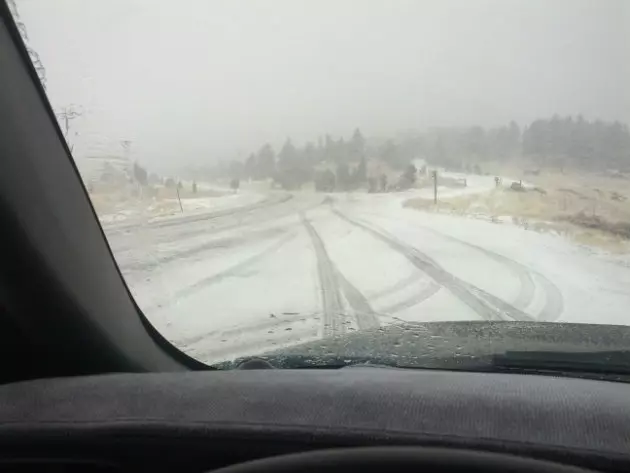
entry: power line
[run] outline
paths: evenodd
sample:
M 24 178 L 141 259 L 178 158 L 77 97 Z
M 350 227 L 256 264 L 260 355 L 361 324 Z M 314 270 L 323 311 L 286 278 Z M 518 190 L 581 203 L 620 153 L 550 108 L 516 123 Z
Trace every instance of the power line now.
M 38 53 L 28 45 L 29 40 L 27 30 L 25 24 L 22 22 L 15 0 L 7 0 L 8 4 L 9 10 L 13 17 L 19 32 L 25 44 L 27 52 L 42 85 L 45 89 L 46 83 L 46 71 L 42 61 Z

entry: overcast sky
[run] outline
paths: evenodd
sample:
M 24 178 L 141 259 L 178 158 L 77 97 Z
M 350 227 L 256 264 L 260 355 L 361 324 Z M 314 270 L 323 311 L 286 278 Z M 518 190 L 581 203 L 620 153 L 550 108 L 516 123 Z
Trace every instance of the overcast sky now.
M 56 110 L 71 104 L 81 107 L 85 114 L 74 121 L 76 155 L 121 153 L 120 140 L 132 140 L 131 156 L 152 168 L 169 169 L 179 161 L 200 162 L 246 154 L 268 140 L 277 146 L 289 135 L 298 143 L 327 132 L 349 136 L 356 126 L 366 134 L 383 136 L 404 130 L 447 125 L 497 125 L 515 118 L 520 124 L 554 114 L 582 114 L 588 118 L 630 120 L 630 1 L 624 0 L 352 0 L 17 0 L 19 12 L 30 36 L 30 45 L 39 53 L 47 71 L 47 91 Z

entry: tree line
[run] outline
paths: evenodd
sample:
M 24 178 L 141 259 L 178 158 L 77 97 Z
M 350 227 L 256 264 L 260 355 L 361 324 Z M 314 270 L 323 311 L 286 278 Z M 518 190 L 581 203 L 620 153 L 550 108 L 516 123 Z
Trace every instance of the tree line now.
M 270 144 L 265 144 L 256 152 L 251 154 L 245 161 L 234 160 L 228 163 L 220 163 L 216 174 L 233 178 L 259 180 L 272 179 L 275 184 L 286 189 L 295 189 L 310 181 L 314 181 L 326 188 L 332 187 L 347 190 L 359 186 L 367 181 L 367 165 L 368 149 L 364 136 L 357 128 L 350 139 L 346 141 L 343 137 L 334 140 L 329 134 L 319 138 L 316 143 L 310 142 L 301 147 L 296 146 L 289 137 L 277 153 Z
M 595 170 L 607 169 L 630 170 L 630 134 L 628 126 L 619 122 L 590 121 L 580 117 L 554 117 L 547 119 L 538 119 L 522 129 L 514 120 L 501 127 L 487 127 L 442 128 L 404 134 L 388 140 L 367 139 L 358 128 L 348 139 L 326 135 L 298 147 L 289 137 L 277 153 L 271 144 L 265 144 L 244 161 L 235 160 L 218 164 L 214 170 L 213 175 L 241 179 L 263 180 L 272 179 L 275 184 L 286 189 L 297 188 L 311 180 L 323 190 L 336 189 L 347 190 L 366 185 L 373 187 L 375 179 L 379 188 L 382 175 L 373 175 L 368 168 L 370 162 L 382 162 L 389 169 L 409 174 L 409 165 L 421 158 L 428 163 L 452 169 L 473 172 L 484 162 L 527 158 L 542 166 L 570 167 Z
M 523 153 L 533 157 L 542 164 L 553 164 L 554 162 L 560 166 L 572 166 L 588 169 L 607 169 L 626 170 L 630 169 L 630 135 L 627 125 L 618 122 L 588 121 L 579 115 L 576 120 L 572 117 L 562 118 L 555 116 L 549 120 L 535 120 L 524 133 L 522 145 Z

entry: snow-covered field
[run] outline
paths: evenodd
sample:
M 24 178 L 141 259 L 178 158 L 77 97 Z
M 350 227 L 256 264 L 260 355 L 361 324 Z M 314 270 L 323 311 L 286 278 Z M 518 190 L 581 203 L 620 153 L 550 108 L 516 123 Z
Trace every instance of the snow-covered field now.
M 397 321 L 492 320 L 524 320 L 619 324 L 630 325 L 630 265 L 627 260 L 577 245 L 557 235 L 536 233 L 510 224 L 497 224 L 463 217 L 426 213 L 401 207 L 404 200 L 415 197 L 432 198 L 432 188 L 393 194 L 335 194 L 330 197 L 311 193 L 276 194 L 245 200 L 239 197 L 217 210 L 194 207 L 177 219 L 106 230 L 118 263 L 139 306 L 159 331 L 189 354 L 208 362 L 250 355 L 319 338 L 375 328 Z M 468 177 L 468 188 L 456 189 L 439 188 L 440 196 L 484 191 L 494 186 L 493 177 Z

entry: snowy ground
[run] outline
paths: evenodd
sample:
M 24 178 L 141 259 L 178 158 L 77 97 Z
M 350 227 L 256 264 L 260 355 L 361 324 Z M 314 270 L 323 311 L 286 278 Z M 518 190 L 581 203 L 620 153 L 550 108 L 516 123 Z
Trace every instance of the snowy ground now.
M 176 219 L 135 226 L 106 228 L 110 243 L 132 292 L 147 317 L 165 336 L 194 357 L 209 362 L 254 354 L 323 337 L 376 328 L 400 319 L 415 321 L 470 320 L 529 320 L 619 324 L 630 325 L 630 266 L 622 260 L 573 244 L 557 235 L 536 233 L 510 224 L 496 224 L 463 217 L 424 213 L 402 207 L 402 201 L 414 197 L 432 198 L 432 188 L 393 194 L 334 194 L 330 198 L 314 193 L 274 194 L 248 202 L 236 199 L 220 209 L 195 209 Z M 494 186 L 493 177 L 468 177 L 468 188 L 456 189 L 439 188 L 440 195 L 486 191 Z
M 208 197 L 184 198 L 180 200 L 174 198 L 160 199 L 148 204 L 141 203 L 135 207 L 127 202 L 124 209 L 120 209 L 114 213 L 100 214 L 99 219 L 101 223 L 106 229 L 111 230 L 150 224 L 156 222 L 173 221 L 190 219 L 192 215 L 199 215 L 255 205 L 267 200 L 268 196 L 253 192 L 236 192 L 226 189 L 218 189 L 223 195 Z

